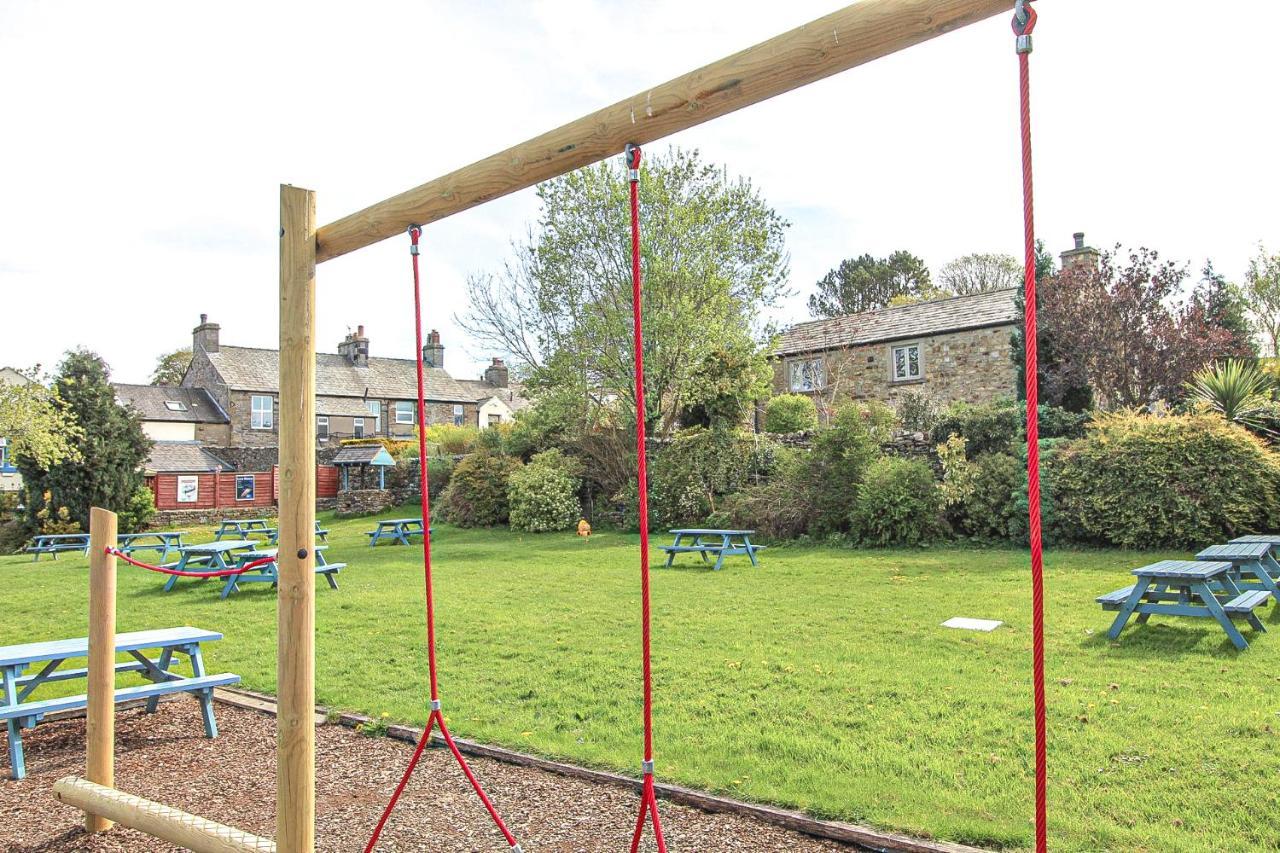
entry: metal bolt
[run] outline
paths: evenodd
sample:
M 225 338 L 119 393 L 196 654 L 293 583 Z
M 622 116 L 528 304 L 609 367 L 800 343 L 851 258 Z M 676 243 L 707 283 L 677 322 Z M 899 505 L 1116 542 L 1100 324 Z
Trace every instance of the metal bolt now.
M 296 555 L 298 559 L 304 559 L 308 556 L 308 552 L 305 548 L 301 548 L 297 551 Z

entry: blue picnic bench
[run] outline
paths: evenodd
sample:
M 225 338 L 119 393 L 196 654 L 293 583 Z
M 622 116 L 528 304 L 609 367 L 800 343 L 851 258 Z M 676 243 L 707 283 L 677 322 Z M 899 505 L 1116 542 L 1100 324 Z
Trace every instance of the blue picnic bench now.
M 164 567 L 182 571 L 215 572 L 234 568 L 236 561 L 232 553 L 237 551 L 254 550 L 262 544 L 258 541 L 246 539 L 225 540 L 193 545 L 184 545 L 179 550 L 180 556 L 177 562 Z M 166 592 L 171 591 L 179 580 L 180 575 L 169 575 L 162 589 Z
M 1138 581 L 1134 585 L 1113 591 L 1096 599 L 1103 609 L 1119 611 L 1107 635 L 1113 640 L 1117 639 L 1130 617 L 1137 614 L 1139 624 L 1147 622 L 1150 616 L 1158 614 L 1216 619 L 1237 649 L 1244 650 L 1249 645 L 1232 621 L 1243 618 L 1258 632 L 1265 632 L 1265 627 L 1253 611 L 1273 595 L 1267 589 L 1240 589 L 1233 578 L 1234 566 L 1232 562 L 1203 560 L 1189 561 L 1165 560 L 1132 570 Z
M 279 533 L 278 528 L 267 528 L 265 532 L 267 533 L 267 543 L 270 545 L 278 545 Z M 322 542 L 327 543 L 327 537 L 330 531 L 327 529 L 322 529 L 318 520 L 315 524 L 315 536 Z
M 274 589 L 278 584 L 278 567 L 274 561 L 240 575 L 229 575 L 219 597 L 225 599 L 233 592 L 239 591 L 240 584 L 259 582 L 270 583 Z M 316 563 L 314 570 L 317 575 L 323 575 L 331 589 L 338 589 L 336 574 L 346 567 L 346 563 L 327 563 L 324 553 L 328 545 L 315 546 Z M 277 548 L 236 552 L 234 556 L 238 566 L 256 560 L 277 556 L 278 552 Z
M 370 547 L 376 546 L 380 541 L 385 539 L 397 544 L 410 545 L 412 537 L 425 535 L 422 518 L 403 518 L 377 521 L 375 530 L 366 532 Z
M 222 639 L 221 633 L 190 627 L 169 628 L 120 634 L 116 638 L 116 651 L 128 654 L 133 660 L 115 663 L 116 672 L 135 672 L 149 680 L 148 684 L 115 689 L 116 704 L 137 700 L 147 700 L 146 713 L 154 713 L 161 695 L 192 693 L 200 701 L 206 737 L 213 738 L 218 735 L 212 704 L 212 689 L 239 683 L 240 676 L 230 673 L 207 675 L 200 644 Z M 26 774 L 21 731 L 33 728 L 48 714 L 87 708 L 87 696 L 83 694 L 31 701 L 31 694 L 41 685 L 87 677 L 87 667 L 61 668 L 66 661 L 88 657 L 88 638 L 82 637 L 0 647 L 0 674 L 3 680 L 3 693 L 0 697 L 0 717 L 7 725 L 11 771 L 13 779 L 22 779 Z M 189 677 L 173 671 L 174 655 L 185 655 L 193 672 Z M 150 657 L 144 650 L 158 650 L 158 657 Z M 28 668 L 40 667 L 33 674 L 25 674 Z
M 1273 555 L 1273 545 L 1269 542 L 1233 542 L 1222 545 L 1214 545 L 1196 554 L 1196 560 L 1230 562 L 1232 566 L 1232 578 L 1241 590 L 1262 589 L 1270 593 L 1274 600 L 1280 601 L 1280 591 L 1275 580 L 1280 576 L 1280 565 Z
M 676 536 L 673 544 L 658 546 L 667 553 L 666 567 L 670 567 L 676 555 L 682 553 L 696 553 L 700 555 L 704 563 L 709 562 L 710 554 L 716 554 L 717 558 L 713 570 L 721 570 L 725 556 L 746 555 L 753 566 L 758 566 L 756 552 L 767 547 L 754 544 L 749 540 L 755 530 L 685 529 L 676 529 L 668 531 Z M 689 538 L 693 539 L 691 543 L 684 542 Z
M 268 526 L 268 520 L 264 518 L 256 519 L 223 519 L 214 536 L 214 542 L 222 541 L 223 537 L 229 535 L 234 535 L 236 539 L 248 539 L 252 536 L 259 535 L 269 539 L 276 529 Z
M 118 534 L 118 549 L 127 554 L 131 554 L 137 551 L 152 550 L 160 553 L 159 559 L 162 563 L 168 559 L 171 551 L 178 550 L 183 546 L 182 537 L 187 535 L 187 531 L 158 531 L 152 532 Z
M 56 561 L 58 553 L 76 551 L 87 555 L 91 538 L 88 533 L 78 533 L 76 534 L 39 534 L 34 536 L 31 543 L 24 548 L 25 552 L 33 554 L 33 562 L 38 560 L 41 554 L 51 554 Z

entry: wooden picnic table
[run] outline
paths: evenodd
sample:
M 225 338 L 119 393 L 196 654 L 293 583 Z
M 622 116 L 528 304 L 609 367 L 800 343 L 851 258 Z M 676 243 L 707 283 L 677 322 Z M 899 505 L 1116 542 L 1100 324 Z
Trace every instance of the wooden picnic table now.
M 89 533 L 76 533 L 74 534 L 38 534 L 32 537 L 32 542 L 23 550 L 33 554 L 33 561 L 38 561 L 40 554 L 51 554 L 56 561 L 59 552 L 78 551 L 87 555 L 89 547 Z
M 1233 623 L 1232 619 L 1244 619 L 1259 632 L 1265 632 L 1265 627 L 1252 611 L 1271 596 L 1270 592 L 1262 589 L 1240 590 L 1233 578 L 1233 563 L 1228 561 L 1192 561 L 1164 560 L 1131 571 L 1138 579 L 1134 585 L 1100 596 L 1096 600 L 1105 610 L 1119 610 L 1107 635 L 1116 640 L 1131 616 L 1138 614 L 1138 623 L 1144 623 L 1154 614 L 1185 616 L 1216 619 L 1238 650 L 1246 649 L 1249 645 Z
M 115 663 L 116 672 L 138 672 L 151 684 L 115 689 L 115 703 L 147 699 L 147 713 L 154 713 L 160 695 L 185 692 L 192 693 L 200 700 L 206 737 L 213 738 L 218 735 L 212 705 L 213 688 L 238 683 L 241 677 L 232 673 L 206 674 L 200 644 L 221 639 L 222 633 L 186 626 L 120 634 L 116 636 L 116 651 L 128 654 L 133 660 Z M 65 661 L 88 657 L 88 637 L 38 642 L 0 647 L 0 674 L 3 680 L 3 692 L 0 696 L 0 716 L 7 724 L 11 772 L 14 779 L 22 779 L 26 773 L 21 735 L 22 729 L 32 729 L 48 713 L 87 708 L 87 696 L 83 694 L 33 701 L 29 696 L 41 685 L 60 681 L 87 678 L 87 667 L 61 669 Z M 189 678 L 173 671 L 174 655 L 186 655 L 193 671 Z M 158 657 L 150 657 L 144 650 L 158 650 Z M 27 669 L 36 667 L 35 673 L 25 674 Z
M 1196 560 L 1229 562 L 1233 565 L 1232 578 L 1240 589 L 1262 589 L 1271 593 L 1273 599 L 1280 601 L 1280 591 L 1275 580 L 1280 577 L 1280 564 L 1273 555 L 1273 546 L 1268 542 L 1233 542 L 1223 545 L 1214 545 L 1196 554 Z
M 747 555 L 753 566 L 758 566 L 756 552 L 766 547 L 754 544 L 750 541 L 750 536 L 754 534 L 755 530 L 689 529 L 675 529 L 668 531 L 676 536 L 673 545 L 658 546 L 668 554 L 665 566 L 670 567 L 677 553 L 699 553 L 704 563 L 709 562 L 709 555 L 714 553 L 718 556 L 712 570 L 721 570 L 725 556 Z M 691 544 L 684 543 L 687 538 L 693 539 Z
M 234 556 L 229 563 L 228 558 L 233 552 L 257 548 L 261 543 L 254 540 L 242 539 L 217 541 L 195 545 L 185 545 L 179 549 L 180 557 L 176 563 L 166 567 L 181 571 L 215 572 L 234 568 Z M 179 579 L 180 575 L 169 575 L 163 587 L 165 592 L 171 591 Z
M 278 568 L 274 561 L 240 575 L 228 575 L 220 596 L 224 600 L 233 592 L 239 591 L 239 586 L 244 583 L 267 582 L 274 588 L 278 586 Z M 327 563 L 324 553 L 329 546 L 321 545 L 315 547 L 316 562 L 314 571 L 318 575 L 323 575 L 331 588 L 338 589 L 336 574 L 346 567 L 346 563 Z M 234 553 L 237 567 L 256 560 L 278 556 L 278 547 Z
M 366 531 L 366 535 L 370 537 L 369 546 L 373 547 L 380 541 L 386 539 L 398 544 L 409 545 L 411 537 L 425 535 L 422 518 L 404 518 L 400 519 L 379 520 L 374 531 Z
M 273 529 L 268 526 L 268 520 L 264 518 L 256 519 L 224 519 L 215 533 L 214 541 L 221 541 L 224 535 L 234 534 L 239 539 L 248 539 L 251 535 L 260 534 L 267 538 Z
M 188 531 L 158 531 L 153 532 L 117 534 L 118 546 L 120 550 L 127 554 L 142 550 L 154 550 L 160 552 L 160 561 L 164 562 L 169 558 L 170 551 L 180 549 L 183 545 L 182 538 Z

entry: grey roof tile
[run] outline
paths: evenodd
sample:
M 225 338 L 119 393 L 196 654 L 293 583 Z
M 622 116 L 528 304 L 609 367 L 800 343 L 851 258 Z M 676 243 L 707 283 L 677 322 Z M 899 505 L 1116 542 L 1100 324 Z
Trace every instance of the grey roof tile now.
M 192 473 L 211 472 L 220 469 L 224 471 L 233 471 L 235 467 L 206 450 L 199 441 L 159 441 L 154 443 L 145 469 L 148 474 L 163 473 Z
M 143 420 L 150 421 L 201 423 L 228 423 L 228 417 L 204 389 L 189 387 L 140 385 L 113 383 L 117 398 L 122 404 L 131 406 L 139 412 Z M 174 403 L 181 407 L 177 410 L 171 409 L 166 403 Z
M 1016 298 L 1019 291 L 1013 288 L 884 309 L 797 324 L 784 331 L 775 354 L 781 356 L 940 334 L 1016 323 L 1018 316 Z

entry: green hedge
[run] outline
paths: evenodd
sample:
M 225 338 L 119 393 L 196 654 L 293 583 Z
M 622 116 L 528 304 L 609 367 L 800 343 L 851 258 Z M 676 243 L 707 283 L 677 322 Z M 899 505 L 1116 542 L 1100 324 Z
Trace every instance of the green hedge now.
M 931 542 L 943 534 L 942 496 L 931 466 L 921 461 L 888 456 L 879 458 L 868 467 L 850 517 L 852 532 L 862 544 L 881 546 L 894 545 L 917 545 Z
M 510 457 L 484 453 L 474 453 L 463 458 L 455 467 L 443 496 L 443 508 L 447 521 L 463 527 L 485 527 L 506 524 L 509 519 L 509 502 L 508 495 L 509 477 L 522 466 L 519 461 Z
M 933 428 L 932 435 L 935 442 L 942 443 L 951 435 L 958 435 L 966 439 L 969 457 L 974 458 L 985 453 L 1010 451 L 1015 444 L 1025 443 L 1025 403 L 1007 400 L 979 405 L 956 403 L 947 408 L 938 419 Z M 1040 439 L 1083 437 L 1090 415 L 1070 412 L 1051 406 L 1038 406 Z
M 771 398 L 765 405 L 764 420 L 764 430 L 771 433 L 785 434 L 812 430 L 818 427 L 818 415 L 815 403 L 810 397 L 797 394 L 786 394 Z

